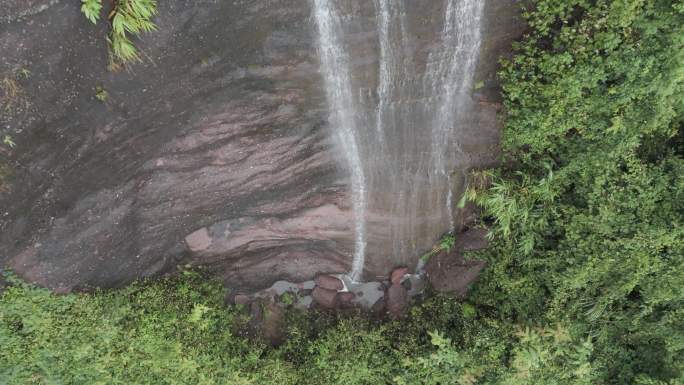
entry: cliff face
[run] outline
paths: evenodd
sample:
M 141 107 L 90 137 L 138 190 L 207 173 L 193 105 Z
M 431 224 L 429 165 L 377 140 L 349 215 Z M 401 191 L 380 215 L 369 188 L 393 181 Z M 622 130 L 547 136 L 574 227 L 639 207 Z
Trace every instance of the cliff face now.
M 12 0 L 0 12 L 0 79 L 17 87 L 11 95 L 2 88 L 4 112 L 0 116 L 0 133 L 13 135 L 17 147 L 2 154 L 13 173 L 0 193 L 0 262 L 31 281 L 61 291 L 97 286 L 118 286 L 139 278 L 174 271 L 179 264 L 206 265 L 225 278 L 227 286 L 253 290 L 264 287 L 278 279 L 305 280 L 320 272 L 348 272 L 354 247 L 354 222 L 349 190 L 349 176 L 333 144 L 328 110 L 316 47 L 316 30 L 311 20 L 312 8 L 308 0 L 229 1 L 159 1 L 158 31 L 144 36 L 138 43 L 145 60 L 118 73 L 107 72 L 106 23 L 94 27 L 80 14 L 78 1 Z M 470 156 L 468 167 L 482 167 L 496 163 L 498 136 L 495 71 L 497 59 L 523 30 L 513 1 L 490 1 L 485 4 L 481 51 L 475 78 L 486 85 L 472 95 L 475 106 L 465 119 L 462 147 Z M 377 87 L 371 69 L 378 60 L 377 38 L 368 26 L 373 15 L 372 1 L 344 0 L 350 20 L 358 22 L 348 35 L 359 68 L 367 68 L 356 78 L 368 88 Z M 409 18 L 412 24 L 430 26 L 441 13 L 434 0 L 411 0 Z M 391 270 L 391 251 L 377 246 L 368 252 L 367 276 L 383 276 Z M 423 249 L 448 229 L 435 229 L 418 240 Z M 414 44 L 433 44 L 434 33 L 418 36 Z

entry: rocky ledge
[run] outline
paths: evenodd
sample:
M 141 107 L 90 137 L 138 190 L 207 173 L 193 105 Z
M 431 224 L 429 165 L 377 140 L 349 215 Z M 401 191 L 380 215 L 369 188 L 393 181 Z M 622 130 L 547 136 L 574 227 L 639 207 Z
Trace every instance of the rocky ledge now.
M 462 232 L 457 238 L 458 242 L 453 250 L 439 252 L 426 261 L 421 261 L 415 269 L 416 273 L 410 273 L 410 268 L 403 266 L 394 268 L 388 275 L 388 280 L 359 283 L 351 281 L 349 276 L 324 274 L 318 276 L 313 280 L 300 282 L 278 281 L 268 288 L 251 294 L 236 292 L 230 293 L 226 299 L 229 304 L 246 307 L 250 311 L 252 327 L 257 330 L 259 334 L 277 345 L 283 338 L 282 323 L 286 308 L 305 310 L 313 308 L 329 310 L 361 309 L 370 315 L 382 318 L 397 319 L 404 317 L 411 304 L 424 298 L 430 288 L 437 292 L 453 295 L 457 299 L 465 298 L 471 285 L 475 282 L 486 265 L 483 261 L 466 259 L 464 253 L 487 248 L 486 229 L 476 228 Z
M 354 245 L 354 228 L 349 176 L 330 141 L 333 133 L 321 77 L 311 5 L 309 0 L 229 1 L 170 0 L 159 2 L 158 30 L 135 41 L 146 59 L 125 71 L 107 72 L 107 23 L 91 24 L 79 11 L 80 1 L 13 0 L 0 10 L 0 78 L 13 83 L 17 91 L 10 108 L 0 115 L 0 135 L 11 135 L 17 146 L 0 154 L 12 170 L 12 176 L 0 184 L 0 267 L 8 267 L 24 279 L 59 292 L 121 286 L 141 278 L 167 274 L 186 264 L 206 266 L 231 289 L 250 293 L 271 286 L 275 281 L 304 282 L 323 273 L 344 273 L 350 269 Z M 468 168 L 484 167 L 497 163 L 499 135 L 496 70 L 499 57 L 508 53 L 511 42 L 523 32 L 516 1 L 486 1 L 482 49 L 475 78 L 484 84 L 473 97 L 477 104 L 464 127 L 462 148 L 469 156 Z M 351 30 L 347 34 L 364 90 L 377 87 L 378 45 L 372 1 L 347 0 Z M 420 253 L 397 253 L 386 240 L 384 216 L 370 218 L 365 278 L 382 282 L 395 264 L 413 267 Z M 408 27 L 429 32 L 415 35 L 414 47 L 433 46 L 442 21 L 444 1 L 411 0 Z M 317 301 L 336 303 L 371 301 L 373 290 L 402 301 L 404 293 L 395 286 L 375 283 L 377 289 L 363 288 L 364 297 L 316 291 Z M 413 233 L 417 249 L 429 248 L 448 227 Z M 382 194 L 374 201 L 388 201 Z M 416 137 L 428 135 L 417 129 Z

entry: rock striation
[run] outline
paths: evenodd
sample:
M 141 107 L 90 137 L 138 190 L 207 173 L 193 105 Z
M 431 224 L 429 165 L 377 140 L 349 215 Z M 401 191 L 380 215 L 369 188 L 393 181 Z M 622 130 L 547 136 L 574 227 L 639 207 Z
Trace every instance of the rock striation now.
M 205 265 L 237 292 L 256 292 L 278 281 L 305 282 L 323 273 L 348 273 L 354 250 L 354 228 L 349 176 L 333 143 L 309 0 L 207 2 L 184 0 L 159 1 L 158 30 L 137 42 L 146 60 L 120 72 L 107 72 L 106 22 L 93 27 L 79 12 L 79 2 L 46 0 L 10 1 L 0 12 L 0 79 L 11 79 L 19 88 L 17 103 L 0 115 L 0 135 L 12 135 L 18 146 L 1 154 L 13 173 L 0 190 L 0 267 L 7 267 L 28 280 L 59 292 L 123 285 L 140 278 L 173 273 L 179 265 Z M 468 116 L 461 149 L 470 155 L 469 168 L 485 167 L 498 162 L 498 140 L 496 62 L 522 30 L 515 1 L 487 1 L 484 9 L 483 42 L 475 77 L 484 84 L 473 96 L 477 106 Z M 347 37 L 353 46 L 359 81 L 375 89 L 378 52 L 372 1 L 344 1 L 352 24 Z M 393 255 L 392 246 L 377 241 L 367 254 L 366 279 L 383 280 L 394 265 L 415 266 L 418 255 Z M 441 11 L 434 0 L 418 0 L 412 7 L 430 12 L 407 14 L 410 24 L 432 23 Z M 447 228 L 415 235 L 419 245 L 431 245 Z M 413 44 L 434 44 L 435 34 L 427 33 Z M 96 98 L 98 90 L 106 90 L 106 97 Z

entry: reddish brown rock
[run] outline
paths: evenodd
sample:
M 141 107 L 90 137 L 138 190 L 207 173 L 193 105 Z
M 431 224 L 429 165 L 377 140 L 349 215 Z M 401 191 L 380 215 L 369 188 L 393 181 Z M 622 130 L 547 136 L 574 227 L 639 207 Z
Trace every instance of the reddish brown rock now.
M 386 300 L 384 297 L 380 299 L 370 308 L 372 313 L 377 315 L 381 315 L 384 313 L 386 306 Z
M 212 240 L 206 228 L 201 229 L 196 231 L 185 237 L 185 241 L 189 249 L 194 252 L 203 251 L 207 249 L 211 246 Z
M 400 284 L 394 284 L 387 290 L 387 311 L 391 319 L 398 319 L 404 316 L 408 307 L 408 295 L 406 289 Z
M 392 284 L 400 284 L 402 280 L 403 277 L 407 274 L 408 274 L 409 270 L 407 267 L 401 267 L 394 269 L 391 274 L 390 279 Z
M 263 304 L 259 301 L 255 301 L 250 304 L 250 325 L 254 330 L 258 329 L 260 325 L 263 321 Z
M 326 308 L 331 309 L 336 307 L 338 303 L 337 291 L 331 290 L 326 289 L 321 287 L 317 287 L 313 289 L 312 295 L 314 302 L 322 307 Z
M 334 291 L 338 291 L 343 290 L 344 286 L 343 282 L 339 279 L 335 277 L 328 275 L 321 275 L 315 278 L 315 282 L 317 287 L 321 287 L 321 288 Z
M 339 303 L 344 304 L 350 304 L 355 298 L 355 294 L 351 292 L 340 292 L 337 294 Z
M 442 252 L 430 259 L 425 268 L 427 278 L 432 287 L 439 292 L 450 293 L 462 297 L 466 296 L 470 285 L 475 282 L 486 265 L 486 262 L 474 260 L 465 260 L 457 250 L 450 253 Z
M 284 326 L 285 310 L 281 307 L 274 303 L 270 303 L 265 306 L 264 310 L 263 321 L 261 325 L 261 335 L 267 342 L 273 346 L 279 346 L 284 341 L 285 335 Z

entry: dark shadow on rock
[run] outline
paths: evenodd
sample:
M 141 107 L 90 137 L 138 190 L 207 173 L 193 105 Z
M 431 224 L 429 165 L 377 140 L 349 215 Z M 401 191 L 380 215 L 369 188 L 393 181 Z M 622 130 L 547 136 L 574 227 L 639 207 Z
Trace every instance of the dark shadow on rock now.
M 401 318 L 405 315 L 408 308 L 408 296 L 406 288 L 402 284 L 397 283 L 390 286 L 387 291 L 387 296 L 386 305 L 388 314 L 391 319 L 397 319 Z
M 249 335 L 262 340 L 267 343 L 273 346 L 278 346 L 285 340 L 285 326 L 284 324 L 286 312 L 285 308 L 276 303 L 269 301 L 260 300 L 252 302 L 249 306 L 249 310 L 250 316 L 248 324 L 250 331 Z
M 456 245 L 451 252 L 443 251 L 432 257 L 427 263 L 425 267 L 426 276 L 429 283 L 436 291 L 440 292 L 453 294 L 464 299 L 467 295 L 470 285 L 476 281 L 482 271 L 486 266 L 486 262 L 475 260 L 468 260 L 463 257 L 464 252 L 484 249 L 490 245 L 486 237 L 488 230 L 483 228 L 475 228 L 456 235 Z

